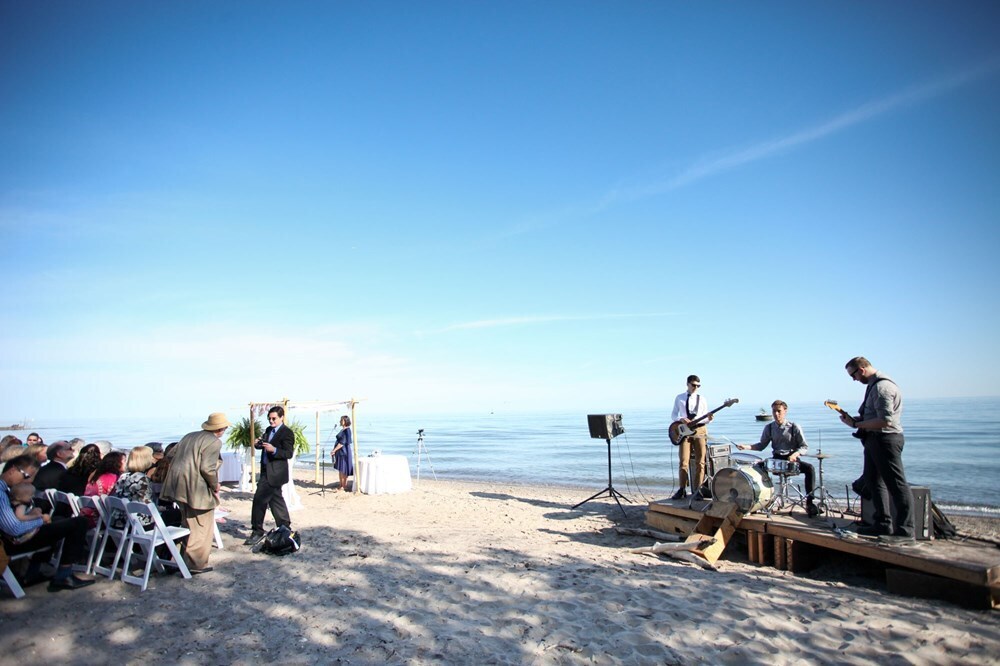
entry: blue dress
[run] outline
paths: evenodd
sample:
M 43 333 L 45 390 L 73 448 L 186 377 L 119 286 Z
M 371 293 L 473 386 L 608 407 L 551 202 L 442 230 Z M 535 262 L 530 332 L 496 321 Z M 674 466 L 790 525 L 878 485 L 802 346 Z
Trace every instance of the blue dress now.
M 338 472 L 348 475 L 353 475 L 353 463 L 351 453 L 352 436 L 350 427 L 341 430 L 336 437 L 336 444 L 344 447 L 336 451 L 334 458 L 334 465 Z

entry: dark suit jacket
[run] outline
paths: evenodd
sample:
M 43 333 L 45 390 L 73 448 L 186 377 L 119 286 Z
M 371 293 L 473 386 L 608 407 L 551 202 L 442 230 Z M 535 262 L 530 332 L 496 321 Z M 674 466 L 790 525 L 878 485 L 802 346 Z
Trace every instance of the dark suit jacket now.
M 274 453 L 268 455 L 269 461 L 261 470 L 262 475 L 266 472 L 268 483 L 272 486 L 280 486 L 286 484 L 289 479 L 288 461 L 294 454 L 295 443 L 293 431 L 285 425 L 281 425 L 270 442 L 276 449 Z M 273 428 L 269 425 L 264 434 L 263 439 L 266 443 L 271 435 Z
M 67 469 L 60 462 L 50 461 L 42 466 L 37 473 L 34 482 L 35 488 L 39 490 L 54 489 L 59 489 L 60 482 L 67 472 Z

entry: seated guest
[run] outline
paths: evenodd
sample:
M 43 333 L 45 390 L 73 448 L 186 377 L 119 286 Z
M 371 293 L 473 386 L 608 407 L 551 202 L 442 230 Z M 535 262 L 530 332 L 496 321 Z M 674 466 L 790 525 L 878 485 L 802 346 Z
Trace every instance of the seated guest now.
M 810 517 L 815 517 L 819 512 L 813 501 L 814 480 L 815 470 L 811 464 L 799 458 L 809 449 L 800 426 L 787 420 L 787 403 L 777 399 L 771 404 L 774 420 L 764 427 L 759 444 L 752 445 L 737 444 L 739 450 L 753 450 L 760 451 L 771 445 L 773 458 L 797 463 L 804 475 L 807 498 L 806 510 Z
M 120 452 L 112 451 L 102 458 L 97 468 L 91 474 L 84 492 L 85 496 L 109 495 L 113 492 L 118 479 L 124 470 L 125 460 L 125 455 Z M 90 527 L 95 527 L 99 516 L 94 509 L 86 507 L 81 510 L 81 515 L 87 518 Z
M 19 521 L 11 504 L 10 489 L 14 484 L 32 482 L 38 469 L 38 462 L 29 456 L 21 456 L 8 461 L 0 474 L 0 535 L 4 536 L 6 552 L 10 555 L 37 550 L 63 541 L 62 553 L 55 575 L 48 588 L 51 592 L 88 586 L 95 581 L 73 576 L 72 565 L 80 560 L 84 554 L 86 542 L 87 522 L 82 516 L 53 521 L 47 514 L 27 521 Z M 39 530 L 34 535 L 21 543 L 12 543 L 35 529 Z
M 76 458 L 68 468 L 67 473 L 62 479 L 58 487 L 59 490 L 79 496 L 84 494 L 88 480 L 101 461 L 102 457 L 98 446 L 91 444 L 83 447 L 79 452 Z
M 48 446 L 47 455 L 48 462 L 41 467 L 35 478 L 34 484 L 37 490 L 58 489 L 62 478 L 67 474 L 68 466 L 73 457 L 73 450 L 70 444 L 64 441 L 58 441 Z
M 26 447 L 25 453 L 34 456 L 39 464 L 42 465 L 48 461 L 47 454 L 47 447 L 42 444 L 31 444 Z
M 164 455 L 155 460 L 153 467 L 149 470 L 148 474 L 150 478 L 154 499 L 158 504 L 158 508 L 163 508 L 159 503 L 159 495 L 171 464 L 172 460 L 172 456 L 170 452 L 176 447 L 177 442 L 173 442 L 164 449 Z M 168 506 L 173 507 L 173 502 L 168 502 Z
M 152 450 L 146 446 L 139 446 L 131 449 L 126 462 L 126 472 L 119 477 L 111 494 L 127 501 L 147 503 L 153 503 L 152 484 L 147 472 L 151 469 L 153 462 Z M 180 511 L 176 509 L 172 512 L 166 511 L 161 513 L 166 524 L 180 526 Z M 124 527 L 126 517 L 116 510 L 112 515 L 111 520 L 112 526 L 116 528 Z M 153 525 L 151 517 L 142 514 L 139 519 L 147 529 Z
M 6 462 L 12 459 L 26 454 L 27 452 L 26 448 L 21 444 L 20 440 L 16 439 L 9 443 L 7 447 L 0 452 L 0 462 Z
M 23 522 L 29 522 L 41 517 L 43 513 L 42 509 L 34 506 L 35 487 L 31 483 L 21 482 L 10 488 L 10 500 L 17 519 Z M 38 527 L 20 536 L 12 539 L 13 543 L 19 544 L 29 540 L 39 532 Z

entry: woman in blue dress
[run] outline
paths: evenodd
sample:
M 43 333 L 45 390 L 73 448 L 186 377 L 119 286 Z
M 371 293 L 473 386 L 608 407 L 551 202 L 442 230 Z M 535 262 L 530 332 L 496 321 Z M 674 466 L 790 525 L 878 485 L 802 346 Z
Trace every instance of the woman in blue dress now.
M 331 453 L 333 460 L 333 465 L 337 469 L 340 480 L 340 489 L 346 491 L 347 481 L 348 477 L 353 474 L 353 462 L 351 453 L 352 437 L 350 426 L 351 422 L 349 416 L 343 415 L 340 420 L 341 430 L 336 437 L 336 443 Z

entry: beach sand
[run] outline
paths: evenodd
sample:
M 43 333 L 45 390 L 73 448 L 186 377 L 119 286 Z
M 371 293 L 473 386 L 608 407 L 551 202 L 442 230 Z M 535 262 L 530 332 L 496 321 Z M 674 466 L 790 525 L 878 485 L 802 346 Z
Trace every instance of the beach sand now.
M 872 663 L 995 664 L 1000 656 L 1000 614 L 887 594 L 882 576 L 842 561 L 831 561 L 802 576 L 750 564 L 741 549 L 729 548 L 716 573 L 671 560 L 629 553 L 629 548 L 652 545 L 651 539 L 617 535 L 615 525 L 643 527 L 645 504 L 627 505 L 627 519 L 608 499 L 592 501 L 574 511 L 569 508 L 594 490 L 426 480 L 408 494 L 368 496 L 318 490 L 309 471 L 296 469 L 304 509 L 292 513 L 293 526 L 302 533 L 302 551 L 283 558 L 251 553 L 242 543 L 248 528 L 251 495 L 224 490 L 223 506 L 231 510 L 223 529 L 226 550 L 212 553 L 214 571 L 186 581 L 178 576 L 155 576 L 147 591 L 106 578 L 83 590 L 50 594 L 42 584 L 29 588 L 25 600 L 0 599 L 0 651 L 6 663 L 180 663 L 505 664 Z

